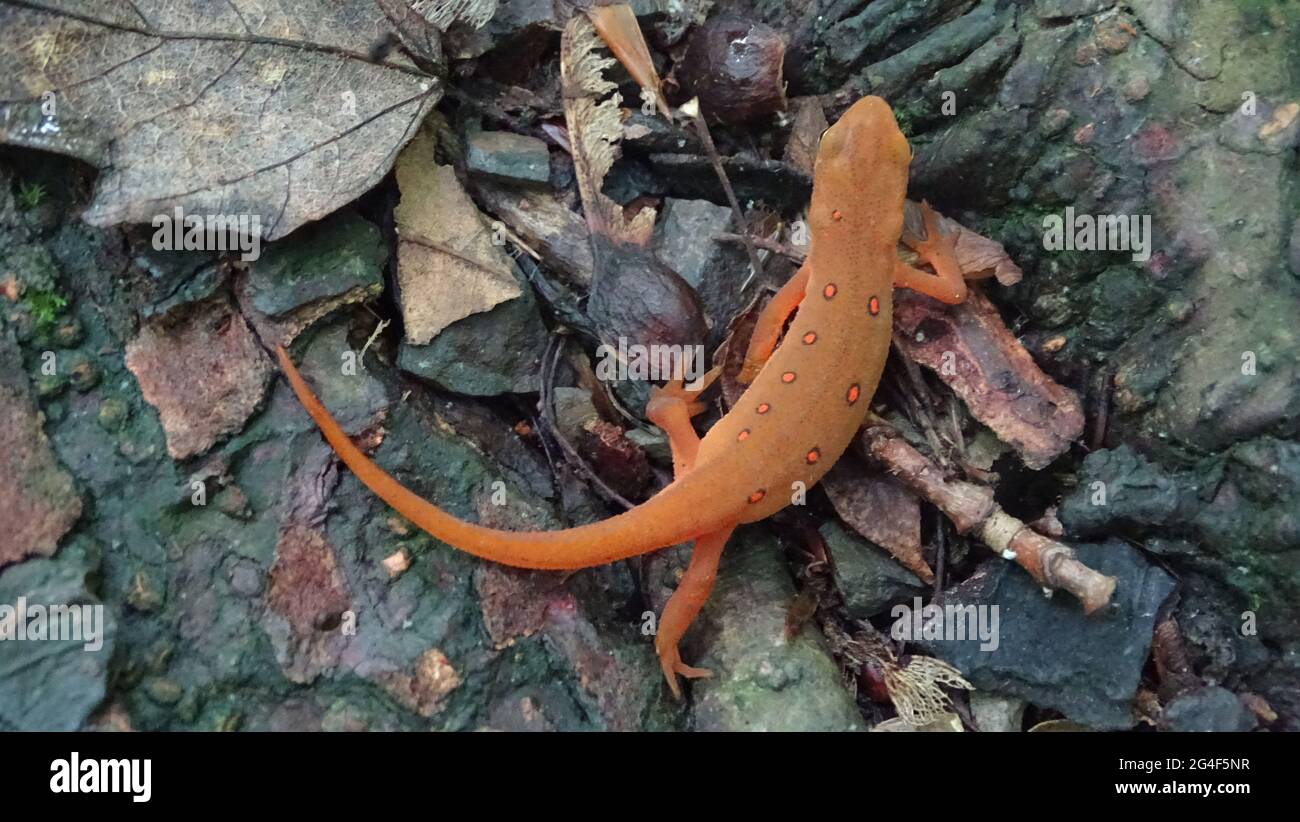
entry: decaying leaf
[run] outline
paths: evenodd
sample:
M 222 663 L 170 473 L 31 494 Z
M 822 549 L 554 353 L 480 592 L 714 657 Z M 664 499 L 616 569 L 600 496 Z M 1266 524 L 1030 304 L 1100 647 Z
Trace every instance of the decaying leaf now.
M 93 224 L 146 223 L 179 207 L 193 215 L 245 215 L 258 221 L 248 229 L 271 241 L 336 210 L 382 180 L 397 153 L 441 96 L 442 83 L 397 54 L 379 63 L 370 60 L 371 47 L 394 32 L 371 0 L 305 0 L 292 4 L 255 4 L 242 0 L 215 4 L 199 0 L 111 0 L 66 0 L 55 7 L 7 3 L 0 6 L 0 66 L 0 141 L 72 155 L 103 169 L 84 219 Z
M 916 726 L 901 717 L 896 717 L 886 720 L 871 728 L 872 732 L 964 732 L 960 718 L 954 713 L 948 712 L 943 714 L 933 721 L 921 726 Z
M 621 207 L 600 192 L 603 182 L 619 153 L 618 145 L 622 138 L 621 98 L 614 83 L 604 78 L 602 73 L 616 62 L 598 52 L 601 41 L 595 29 L 586 16 L 576 14 L 564 28 L 561 47 L 561 68 L 566 120 L 571 144 L 576 176 L 589 229 L 618 242 L 646 245 L 653 229 L 656 214 L 653 209 L 642 209 L 630 220 L 626 218 Z
M 941 660 L 932 657 L 912 656 L 896 665 L 884 667 L 884 676 L 889 695 L 901 719 L 914 726 L 926 726 L 939 721 L 948 713 L 952 704 L 943 687 L 973 690 L 973 686 L 961 674 L 956 668 Z
M 457 21 L 462 21 L 475 28 L 480 28 L 492 18 L 498 6 L 498 0 L 418 0 L 412 4 L 412 8 L 426 19 L 444 31 Z
M 1000 439 L 1016 448 L 1027 467 L 1041 469 L 1066 450 L 1082 433 L 1084 420 L 1079 397 L 1044 374 L 1003 322 L 995 307 L 982 292 L 972 287 L 967 300 L 958 306 L 945 306 L 926 297 L 904 290 L 895 291 L 895 342 L 904 355 L 930 368 L 961 397 L 974 417 L 994 431 Z
M 424 130 L 403 152 L 396 164 L 396 178 L 403 196 L 394 213 L 398 236 L 397 276 L 407 341 L 423 346 L 447 326 L 470 315 L 484 311 L 521 294 L 511 258 L 506 254 L 504 245 L 495 243 L 490 225 L 461 186 L 452 167 L 437 165 L 434 158 L 434 139 Z
M 841 519 L 861 535 L 887 551 L 901 564 L 928 584 L 933 582 L 934 575 L 922 556 L 920 510 L 918 499 L 891 476 L 881 471 L 869 469 L 853 458 L 846 456 L 824 477 L 822 485 Z
M 823 622 L 823 634 L 853 685 L 867 672 L 873 680 L 883 680 L 885 695 L 898 711 L 898 719 L 915 729 L 936 730 L 952 730 L 951 726 L 927 728 L 935 723 L 944 724 L 953 704 L 943 688 L 975 689 L 956 668 L 939 659 L 910 655 L 900 660 L 885 638 L 869 622 L 861 621 L 851 634 L 832 621 Z M 898 730 L 898 728 L 883 728 L 880 730 Z

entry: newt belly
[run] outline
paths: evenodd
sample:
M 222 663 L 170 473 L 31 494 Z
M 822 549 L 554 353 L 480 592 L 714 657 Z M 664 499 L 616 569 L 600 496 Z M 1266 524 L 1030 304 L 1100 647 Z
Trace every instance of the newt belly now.
M 761 520 L 791 503 L 793 493 L 814 486 L 848 447 L 864 418 L 884 366 L 891 340 L 892 287 L 897 283 L 954 303 L 966 293 L 947 238 L 941 236 L 927 208 L 928 240 L 913 246 L 939 276 L 909 268 L 896 261 L 911 152 L 887 104 L 877 97 L 861 99 L 821 138 L 809 215 L 811 246 L 807 262 L 760 316 L 741 377 L 751 385 L 735 406 L 700 439 L 693 430 L 690 417 L 702 408 L 695 394 L 674 383 L 654 390 L 646 415 L 667 433 L 674 455 L 675 480 L 643 505 L 599 523 L 553 532 L 512 532 L 486 528 L 459 520 L 409 491 L 358 450 L 311 391 L 282 347 L 276 352 L 291 386 L 340 458 L 377 496 L 434 537 L 482 558 L 524 568 L 575 569 L 614 561 L 690 540 L 696 542 L 689 569 L 660 618 L 656 646 L 669 687 L 678 694 L 678 678 L 708 675 L 681 662 L 677 644 L 710 592 L 722 549 L 736 525 Z M 783 336 L 787 317 L 798 310 Z

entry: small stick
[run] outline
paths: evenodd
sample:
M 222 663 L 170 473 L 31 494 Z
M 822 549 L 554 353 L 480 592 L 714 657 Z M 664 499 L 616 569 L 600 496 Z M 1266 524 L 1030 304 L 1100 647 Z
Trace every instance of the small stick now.
M 946 480 L 941 468 L 908 444 L 888 425 L 875 424 L 867 427 L 861 436 L 868 456 L 881 463 L 908 488 L 936 506 L 953 522 L 959 533 L 972 533 L 1006 560 L 1014 560 L 1045 588 L 1065 590 L 1080 600 L 1086 614 L 1094 613 L 1108 603 L 1116 585 L 1116 579 L 1089 568 L 1078 560 L 1070 547 L 1035 532 L 1022 521 L 1005 512 L 995 501 L 991 489 L 960 480 Z
M 705 150 L 725 193 L 731 208 L 738 229 L 743 231 L 745 225 L 743 212 L 728 178 L 706 122 L 700 111 L 698 99 L 693 99 L 679 110 L 692 119 L 704 145 Z M 739 288 L 742 294 L 751 281 L 762 272 L 763 268 L 753 240 L 746 231 L 742 236 L 752 269 L 750 275 Z
M 714 235 L 715 240 L 728 242 L 751 243 L 757 247 L 786 257 L 797 264 L 802 264 L 806 259 L 806 253 L 792 246 L 763 237 L 726 232 L 721 232 Z
M 634 503 L 630 502 L 607 485 L 566 439 L 554 420 L 554 394 L 552 382 L 557 364 L 564 347 L 564 336 L 556 334 L 549 345 L 553 350 L 548 350 L 543 360 L 541 417 L 550 433 L 572 463 L 576 465 L 602 496 L 628 509 L 635 507 Z

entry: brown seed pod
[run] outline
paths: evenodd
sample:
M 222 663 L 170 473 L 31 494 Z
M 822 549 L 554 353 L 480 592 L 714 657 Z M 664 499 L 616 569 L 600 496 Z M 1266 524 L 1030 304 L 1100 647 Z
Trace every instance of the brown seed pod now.
M 687 94 L 699 97 L 703 113 L 710 118 L 726 123 L 745 123 L 767 116 L 786 107 L 783 65 L 786 45 L 778 32 L 767 25 L 731 16 L 724 16 L 707 21 L 692 34 L 683 60 L 674 75 Z

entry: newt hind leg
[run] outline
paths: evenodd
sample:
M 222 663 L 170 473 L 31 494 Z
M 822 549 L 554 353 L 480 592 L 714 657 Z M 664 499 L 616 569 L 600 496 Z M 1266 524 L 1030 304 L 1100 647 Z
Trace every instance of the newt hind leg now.
M 735 526 L 697 537 L 686 574 L 669 600 L 659 621 L 655 644 L 665 678 L 675 698 L 681 699 L 681 691 L 677 677 L 698 678 L 711 676 L 710 670 L 688 666 L 682 661 L 678 646 L 681 639 L 707 599 L 713 587 L 721 554 Z
M 920 256 L 922 262 L 929 264 L 935 270 L 934 275 L 899 261 L 895 264 L 893 279 L 895 286 L 909 289 L 926 295 L 948 304 L 957 304 L 965 301 L 967 289 L 955 251 L 955 236 L 942 234 L 939 227 L 938 216 L 924 200 L 921 206 L 926 235 L 925 239 L 904 239 L 905 243 Z
M 677 646 L 711 592 L 721 553 L 734 527 L 697 537 L 686 574 L 665 607 L 658 624 L 655 645 L 668 686 L 676 698 L 682 698 L 678 677 L 697 678 L 711 676 L 708 670 L 685 665 Z M 700 440 L 690 420 L 707 407 L 697 398 L 720 373 L 720 368 L 714 368 L 693 388 L 684 387 L 681 380 L 674 380 L 653 389 L 646 411 L 647 417 L 667 434 L 673 456 L 675 478 L 680 478 L 694 467 Z

